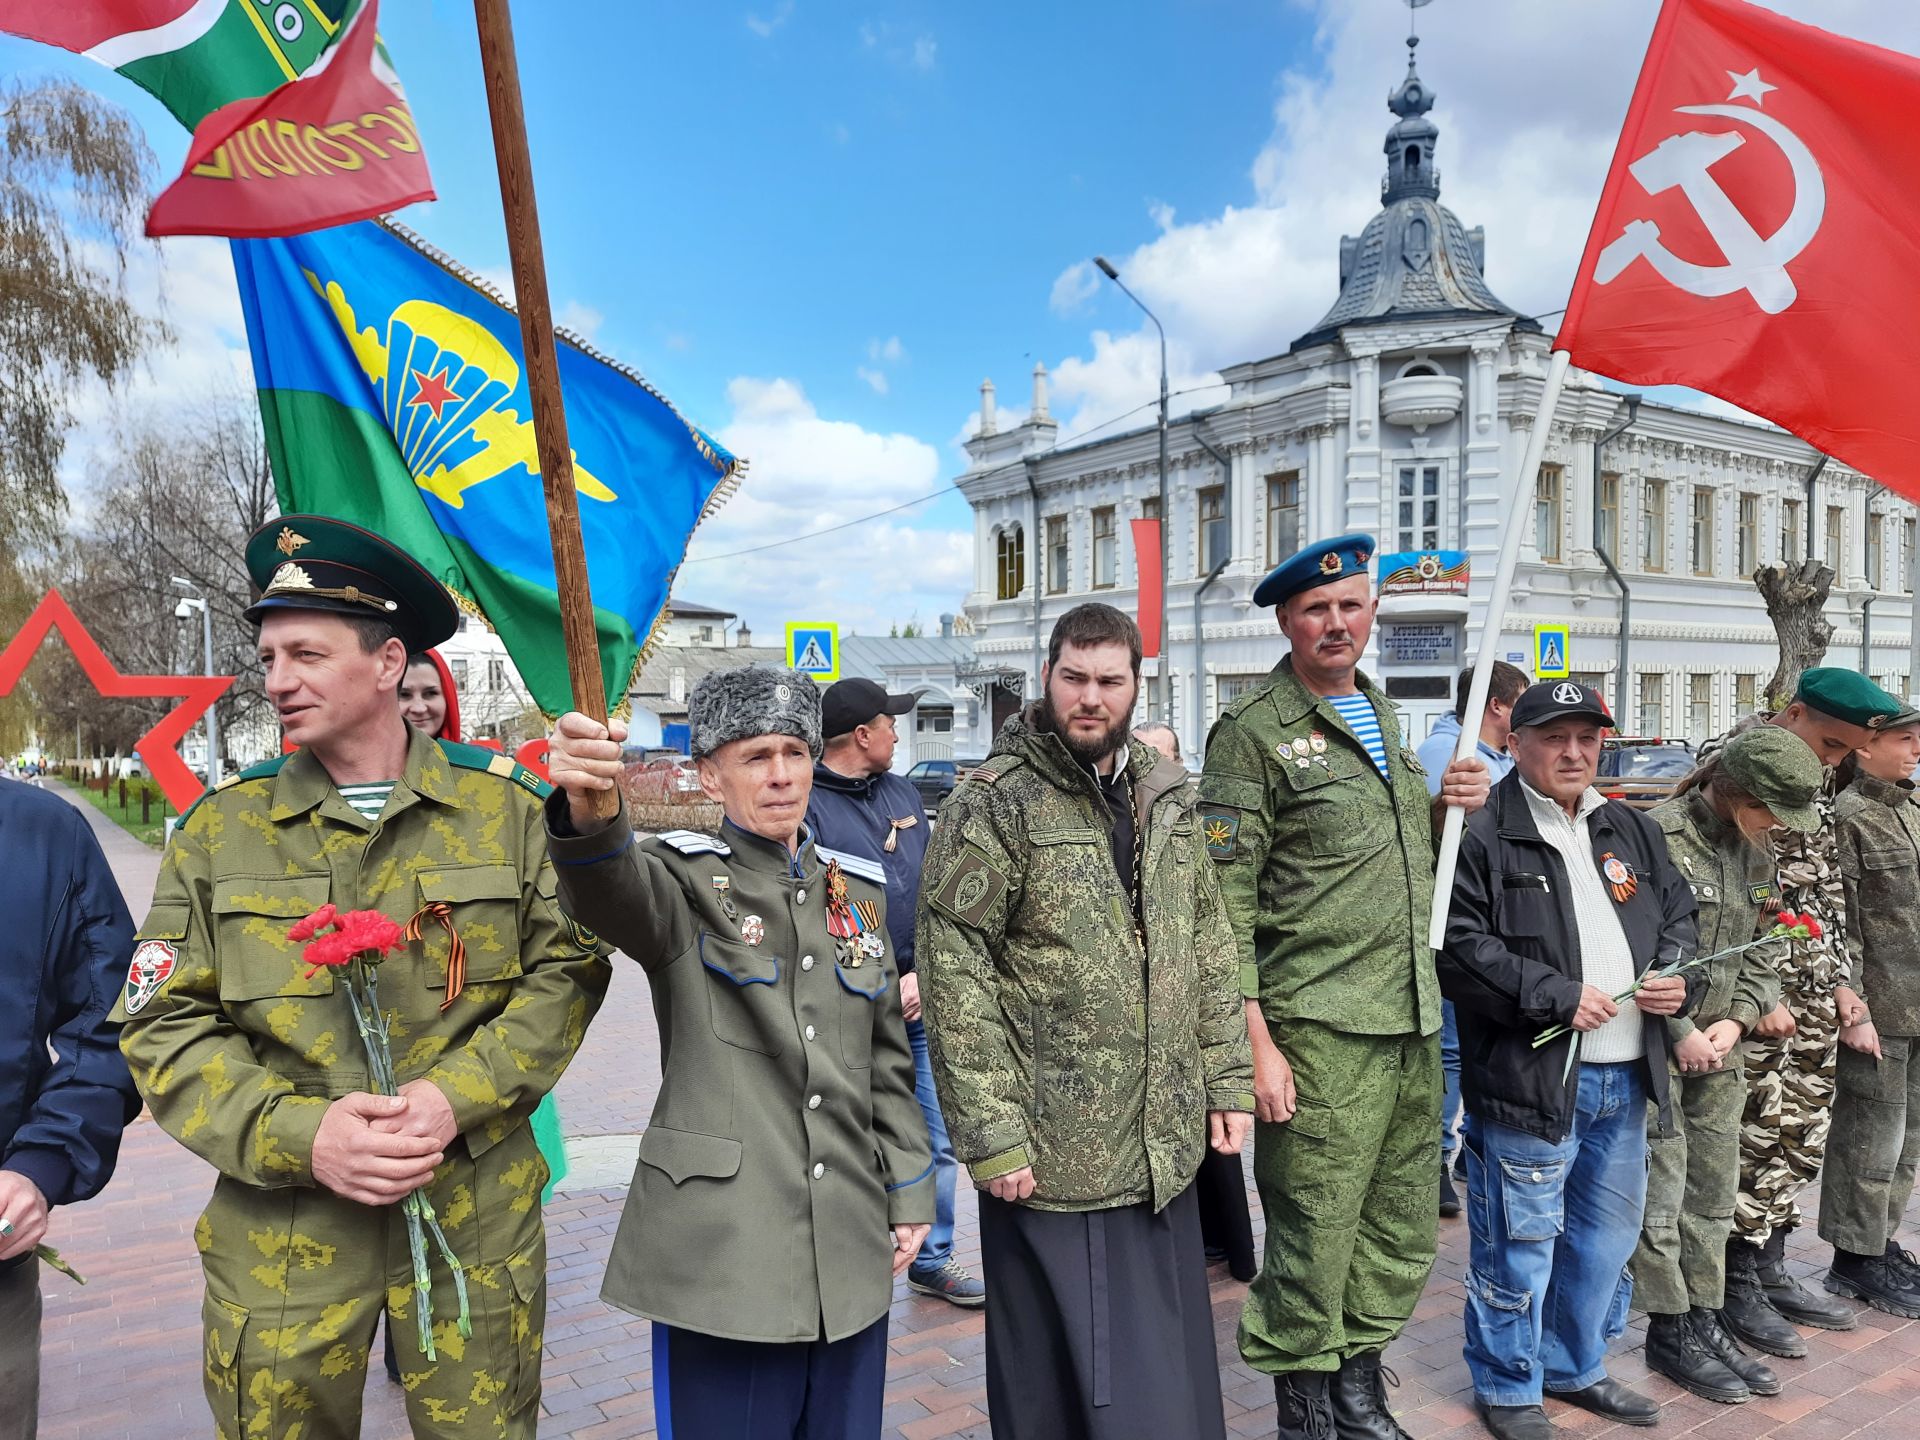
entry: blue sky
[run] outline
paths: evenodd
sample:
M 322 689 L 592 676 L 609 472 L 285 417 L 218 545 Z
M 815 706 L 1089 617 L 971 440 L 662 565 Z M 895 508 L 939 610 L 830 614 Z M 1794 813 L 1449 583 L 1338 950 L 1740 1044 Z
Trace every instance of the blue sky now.
M 813 1 L 520 3 L 515 22 L 555 308 L 750 459 L 747 486 L 696 540 L 695 557 L 758 545 L 915 498 L 954 478 L 982 377 L 995 378 L 1003 410 L 1024 408 L 1035 360 L 1054 370 L 1062 436 L 1153 399 L 1157 355 L 1136 311 L 1083 263 L 1106 252 L 1167 322 L 1177 386 L 1201 383 L 1222 365 L 1281 351 L 1333 301 L 1338 236 L 1360 230 L 1377 205 L 1386 94 L 1404 72 L 1407 11 L 1398 0 L 1132 0 L 1096 4 L 864 5 Z M 1541 4 L 1536 0 L 1442 0 L 1420 11 L 1422 76 L 1438 92 L 1443 202 L 1486 231 L 1494 290 L 1523 312 L 1561 305 L 1655 8 L 1653 0 Z M 831 618 L 869 630 L 959 607 L 969 583 L 967 507 L 954 494 L 882 522 L 739 562 L 690 563 L 676 590 L 741 612 L 766 634 L 788 619 Z M 387 0 L 381 26 L 421 126 L 441 200 L 400 217 L 469 266 L 504 280 L 508 263 L 471 7 L 456 0 Z M 159 405 L 245 363 L 223 247 L 168 241 L 151 288 L 163 294 L 181 345 L 118 405 Z M 185 132 L 131 84 L 72 56 L 0 38 L 0 72 L 68 73 L 135 112 L 169 175 L 185 151 Z M 1920 23 L 1872 0 L 1821 0 L 1819 18 L 1837 29 L 1913 49 Z M 1814 0 L 1779 6 L 1813 15 Z

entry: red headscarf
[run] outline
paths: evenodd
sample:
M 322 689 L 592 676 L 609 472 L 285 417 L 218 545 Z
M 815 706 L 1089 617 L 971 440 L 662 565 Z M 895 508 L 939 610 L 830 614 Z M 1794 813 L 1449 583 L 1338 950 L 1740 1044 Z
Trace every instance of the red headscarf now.
M 424 658 L 432 662 L 439 675 L 446 706 L 445 722 L 435 738 L 458 742 L 461 738 L 458 694 L 449 665 L 436 649 L 430 648 L 414 658 Z M 414 662 L 410 658 L 409 667 Z

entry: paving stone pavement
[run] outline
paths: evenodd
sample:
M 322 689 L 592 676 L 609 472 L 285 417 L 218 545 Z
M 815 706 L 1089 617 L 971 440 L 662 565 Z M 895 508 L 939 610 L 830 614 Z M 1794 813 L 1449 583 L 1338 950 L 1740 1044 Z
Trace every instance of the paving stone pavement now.
M 57 1213 L 51 1242 L 90 1280 L 85 1289 L 45 1272 L 42 1440 L 178 1440 L 210 1433 L 200 1387 L 199 1272 L 190 1229 L 211 1188 L 212 1171 L 142 1116 L 127 1133 L 116 1178 L 99 1200 Z M 601 1162 L 580 1177 L 600 1188 L 562 1190 L 547 1207 L 550 1293 L 543 1389 L 542 1437 L 643 1437 L 653 1435 L 649 1325 L 598 1301 L 599 1278 L 625 1193 L 614 1173 L 649 1113 L 658 1083 L 658 1050 L 644 976 L 620 959 L 609 999 L 556 1095 L 569 1139 L 595 1137 Z M 1736 1407 L 1713 1406 L 1648 1373 L 1642 1360 L 1643 1320 L 1617 1345 L 1611 1373 L 1664 1403 L 1658 1436 L 1695 1435 L 1711 1440 L 1838 1440 L 1857 1434 L 1892 1440 L 1920 1438 L 1920 1324 L 1864 1310 L 1853 1333 L 1809 1332 L 1809 1357 L 1775 1364 L 1787 1382 L 1784 1395 Z M 985 1439 L 990 1435 L 983 1374 L 983 1316 L 906 1292 L 900 1285 L 892 1307 L 884 1440 Z M 1418 1440 L 1482 1437 L 1461 1352 L 1465 1223 L 1442 1221 L 1441 1257 L 1413 1319 L 1387 1357 L 1400 1382 L 1392 1397 L 1402 1425 Z M 1272 1383 L 1238 1362 L 1232 1338 L 1245 1288 L 1215 1269 L 1211 1290 L 1229 1434 L 1238 1438 L 1273 1435 Z M 153 855 L 88 807 L 137 917 L 144 912 L 156 866 Z M 388 1383 L 376 1359 L 369 1375 L 364 1433 L 368 1440 L 396 1440 L 409 1434 L 397 1388 Z M 1827 1253 L 1809 1228 L 1797 1233 L 1789 1255 L 1796 1270 L 1815 1287 Z M 1625 1429 L 1551 1401 L 1555 1425 L 1582 1440 Z M 963 1185 L 957 1254 L 978 1266 L 977 1212 Z

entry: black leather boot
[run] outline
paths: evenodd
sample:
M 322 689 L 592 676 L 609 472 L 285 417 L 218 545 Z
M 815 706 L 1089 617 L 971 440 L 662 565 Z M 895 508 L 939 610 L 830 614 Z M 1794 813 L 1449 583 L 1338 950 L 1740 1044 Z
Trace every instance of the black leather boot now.
M 1789 1358 L 1802 1358 L 1808 1353 L 1805 1341 L 1771 1304 L 1758 1276 L 1759 1249 L 1735 1236 L 1727 1243 L 1724 1305 L 1720 1315 L 1726 1327 L 1740 1343 L 1767 1354 Z
M 1760 1252 L 1759 1277 L 1769 1303 L 1789 1322 L 1823 1329 L 1844 1331 L 1854 1329 L 1858 1323 L 1857 1314 L 1850 1305 L 1815 1293 L 1803 1286 L 1788 1273 L 1784 1257 L 1788 1231 L 1777 1226 Z
M 1543 1406 L 1492 1406 L 1476 1398 L 1476 1408 L 1486 1428 L 1495 1440 L 1551 1440 L 1559 1433 L 1547 1419 Z
M 1413 1440 L 1395 1420 L 1388 1407 L 1386 1384 L 1390 1378 L 1397 1387 L 1398 1379 L 1382 1365 L 1380 1352 L 1366 1352 L 1344 1360 L 1331 1384 L 1331 1406 L 1338 1440 Z
M 1755 1395 L 1765 1397 L 1777 1396 L 1782 1390 L 1782 1382 L 1771 1368 L 1743 1351 L 1726 1328 L 1718 1311 L 1696 1307 L 1692 1312 L 1695 1327 L 1720 1361 L 1742 1379 Z
M 1329 1375 L 1318 1372 L 1289 1372 L 1274 1377 L 1277 1406 L 1277 1440 L 1337 1440 L 1329 1393 Z
M 1441 1172 L 1439 1183 L 1438 1214 L 1440 1218 L 1455 1218 L 1461 1213 L 1462 1206 L 1458 1192 L 1448 1172 L 1443 1168 Z
M 1644 1355 L 1648 1367 L 1696 1395 L 1717 1403 L 1740 1404 L 1752 1398 L 1752 1392 L 1742 1378 L 1722 1361 L 1694 1321 L 1694 1314 L 1650 1314 Z
M 1874 1308 L 1895 1316 L 1920 1319 L 1920 1277 L 1901 1265 L 1891 1254 L 1864 1256 L 1836 1248 L 1834 1261 L 1825 1279 L 1825 1287 L 1831 1294 L 1862 1300 Z

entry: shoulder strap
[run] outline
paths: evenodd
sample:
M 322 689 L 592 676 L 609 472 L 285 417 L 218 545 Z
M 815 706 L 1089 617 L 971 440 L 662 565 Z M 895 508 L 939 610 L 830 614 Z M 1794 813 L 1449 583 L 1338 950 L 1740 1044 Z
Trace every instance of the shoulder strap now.
M 488 773 L 520 785 L 538 798 L 544 800 L 554 788 L 536 773 L 501 752 L 436 737 L 435 742 L 450 763 L 459 768 Z
M 815 852 L 822 862 L 836 861 L 843 871 L 884 887 L 887 878 L 882 865 L 868 858 L 815 844 Z
M 731 854 L 730 846 L 714 836 L 686 830 L 673 830 L 658 833 L 654 838 L 671 848 L 683 854 L 713 854 L 725 856 Z

